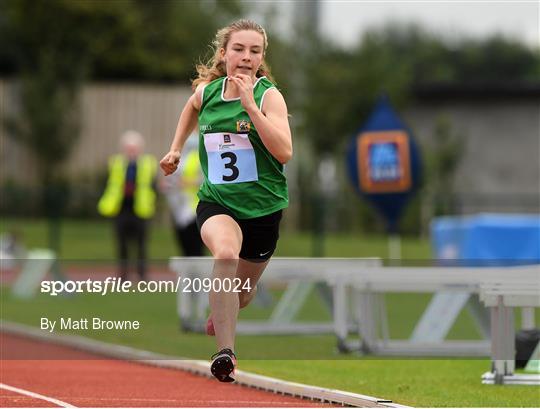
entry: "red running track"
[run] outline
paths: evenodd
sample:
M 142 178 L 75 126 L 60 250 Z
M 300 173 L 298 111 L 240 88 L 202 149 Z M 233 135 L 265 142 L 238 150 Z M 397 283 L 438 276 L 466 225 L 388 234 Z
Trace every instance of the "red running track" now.
M 177 370 L 155 367 L 133 362 L 119 360 L 103 359 L 95 355 L 65 347 L 2 333 L 0 340 L 2 359 L 0 369 L 0 383 L 54 399 L 78 407 L 330 407 L 317 402 L 279 395 L 232 384 L 224 384 L 212 379 Z M 52 407 L 59 406 L 44 400 L 0 388 L 0 407 Z M 47 356 L 65 358 L 50 360 L 35 358 Z

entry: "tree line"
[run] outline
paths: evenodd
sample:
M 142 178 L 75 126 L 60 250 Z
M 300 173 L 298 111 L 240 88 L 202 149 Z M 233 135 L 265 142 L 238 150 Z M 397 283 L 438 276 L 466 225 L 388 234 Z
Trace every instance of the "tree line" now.
M 15 117 L 3 117 L 2 121 L 9 134 L 28 147 L 37 161 L 43 187 L 59 176 L 60 165 L 69 157 L 79 131 L 77 96 L 83 83 L 90 81 L 108 80 L 188 84 L 195 74 L 194 64 L 211 56 L 210 42 L 217 29 L 244 15 L 258 4 L 234 0 L 221 1 L 203 0 L 198 1 L 92 0 L 2 0 L 0 4 L 0 76 L 17 78 L 20 82 L 19 114 Z M 411 102 L 414 87 L 425 84 L 540 82 L 540 52 L 515 40 L 498 35 L 482 39 L 467 38 L 448 40 L 427 31 L 418 25 L 392 23 L 366 32 L 353 48 L 345 48 L 311 32 L 287 38 L 269 29 L 268 60 L 279 87 L 288 99 L 297 138 L 308 140 L 314 159 L 342 151 L 347 140 L 368 115 L 377 97 L 384 91 L 399 110 Z

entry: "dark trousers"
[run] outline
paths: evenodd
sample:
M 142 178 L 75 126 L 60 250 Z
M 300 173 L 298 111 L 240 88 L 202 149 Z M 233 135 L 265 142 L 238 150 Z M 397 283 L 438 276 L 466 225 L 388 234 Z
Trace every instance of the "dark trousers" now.
M 193 222 L 188 225 L 181 227 L 175 225 L 175 234 L 178 245 L 182 251 L 183 256 L 190 257 L 198 257 L 203 256 L 203 251 L 204 245 L 200 235 L 195 218 Z
M 137 251 L 137 272 L 140 280 L 146 280 L 146 252 L 147 224 L 146 220 L 142 219 L 135 215 L 131 209 L 123 209 L 120 214 L 116 217 L 115 224 L 118 248 L 119 272 L 119 276 L 124 280 L 128 280 L 129 260 L 129 250 L 130 244 L 135 244 Z

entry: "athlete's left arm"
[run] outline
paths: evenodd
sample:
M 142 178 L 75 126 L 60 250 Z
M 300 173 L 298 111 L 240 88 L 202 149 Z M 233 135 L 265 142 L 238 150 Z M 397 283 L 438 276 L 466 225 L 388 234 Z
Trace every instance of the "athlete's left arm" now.
M 257 108 L 252 114 L 248 112 L 256 129 L 262 141 L 271 154 L 282 164 L 287 163 L 292 157 L 293 150 L 291 133 L 288 118 L 288 110 L 284 99 L 282 95 L 277 89 L 274 88 L 267 91 L 263 102 L 262 111 Z
M 264 96 L 262 111 L 257 106 L 253 99 L 251 82 L 248 76 L 238 75 L 235 81 L 239 84 L 242 103 L 247 112 L 263 143 L 270 153 L 282 164 L 287 163 L 291 158 L 293 153 L 291 132 L 288 120 L 288 113 L 285 101 L 281 93 L 275 88 L 269 89 Z

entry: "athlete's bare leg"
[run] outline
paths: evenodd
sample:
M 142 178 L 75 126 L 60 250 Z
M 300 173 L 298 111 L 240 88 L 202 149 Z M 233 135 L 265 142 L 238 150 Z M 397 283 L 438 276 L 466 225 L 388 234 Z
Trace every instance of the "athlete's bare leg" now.
M 238 293 L 239 301 L 239 308 L 244 308 L 252 301 L 256 294 L 257 290 L 257 284 L 269 261 L 262 262 L 258 263 L 252 262 L 246 260 L 240 259 L 238 265 L 236 277 L 242 279 L 242 284 L 240 288 L 242 288 L 242 292 Z M 244 285 L 247 281 L 249 279 L 249 285 L 252 289 L 248 290 L 244 289 Z
M 213 278 L 221 280 L 228 279 L 232 282 L 236 275 L 242 241 L 242 232 L 237 223 L 229 216 L 220 214 L 208 218 L 201 227 L 201 236 L 205 244 L 213 255 L 214 261 Z M 209 298 L 212 318 L 215 330 L 218 350 L 228 348 L 234 351 L 236 324 L 239 307 L 239 299 L 238 294 L 231 291 L 222 291 L 218 292 L 210 291 Z

